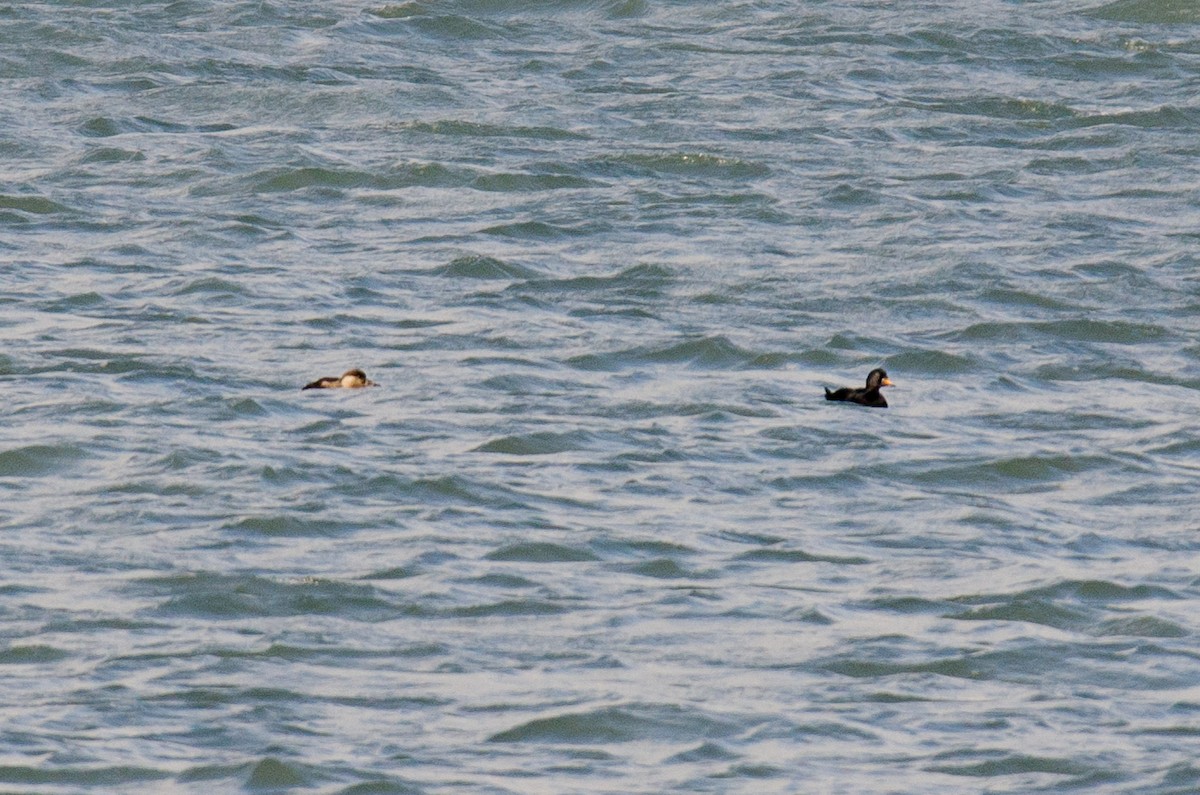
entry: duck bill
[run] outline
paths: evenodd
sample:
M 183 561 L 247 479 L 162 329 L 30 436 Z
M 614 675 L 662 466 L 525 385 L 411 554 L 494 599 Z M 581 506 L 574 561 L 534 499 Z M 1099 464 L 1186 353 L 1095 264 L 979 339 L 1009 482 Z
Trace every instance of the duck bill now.
M 885 377 L 882 381 L 880 385 L 881 387 L 886 386 L 894 386 L 894 383 L 890 379 Z

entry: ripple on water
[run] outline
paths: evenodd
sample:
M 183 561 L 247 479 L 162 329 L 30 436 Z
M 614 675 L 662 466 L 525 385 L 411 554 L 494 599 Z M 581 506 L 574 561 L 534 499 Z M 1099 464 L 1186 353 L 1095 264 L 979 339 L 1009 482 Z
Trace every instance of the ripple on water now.
M 696 152 L 670 152 L 653 154 L 633 153 L 608 158 L 596 162 L 593 167 L 598 173 L 614 176 L 643 176 L 649 174 L 657 174 L 699 179 L 713 179 L 742 181 L 766 178 L 770 175 L 770 169 L 765 165 L 735 158 Z
M 16 644 L 0 650 L 0 665 L 49 665 L 70 658 L 71 654 L 66 650 L 46 645 L 22 645 Z
M 644 297 L 648 300 L 658 296 L 675 281 L 676 275 L 672 269 L 661 265 L 646 263 L 633 266 L 608 275 L 577 276 L 566 278 L 532 280 L 526 284 L 514 286 L 509 289 L 519 292 L 563 294 L 579 294 L 596 293 Z
M 166 770 L 124 765 L 111 766 L 97 765 L 61 765 L 48 772 L 43 765 L 32 766 L 14 765 L 3 768 L 3 781 L 16 785 L 40 789 L 45 787 L 85 789 L 98 786 L 118 789 L 147 786 L 172 779 L 172 774 Z
M 1041 756 L 1018 753 L 974 751 L 942 755 L 926 769 L 933 772 L 972 779 L 1035 774 L 1046 774 L 1053 777 L 1053 786 L 1074 788 L 1123 779 L 1118 770 L 1101 766 L 1084 764 L 1067 758 Z
M 87 450 L 80 446 L 72 444 L 54 444 L 52 445 L 29 445 L 0 451 L 0 477 L 11 478 L 44 477 L 63 475 L 91 456 Z
M 1172 333 L 1162 326 L 1121 321 L 1108 321 L 1079 318 L 1056 321 L 1014 322 L 987 322 L 974 324 L 946 335 L 947 340 L 958 342 L 1029 341 L 1049 340 L 1054 341 L 1107 343 L 1122 345 L 1135 345 L 1159 341 Z
M 235 620 L 259 616 L 335 615 L 360 620 L 382 620 L 404 610 L 389 595 L 370 585 L 322 580 L 299 580 L 285 581 L 250 575 L 224 575 L 204 572 L 177 576 L 144 578 L 131 584 L 131 589 L 139 595 L 161 600 L 155 611 L 159 617 L 198 617 L 225 620 Z
M 637 576 L 663 580 L 697 580 L 714 579 L 719 576 L 716 571 L 686 567 L 671 558 L 658 558 L 634 563 L 615 565 L 614 570 L 626 572 Z
M 281 514 L 250 516 L 227 523 L 222 526 L 223 530 L 255 536 L 271 538 L 334 536 L 343 534 L 346 530 L 345 522 L 334 522 L 327 519 L 306 519 L 291 512 Z
M 599 187 L 599 183 L 570 174 L 554 173 L 500 173 L 481 175 L 472 180 L 471 185 L 474 189 L 482 191 L 508 193 L 521 193 Z
M 643 704 L 631 704 L 581 712 L 568 712 L 532 720 L 489 736 L 489 742 L 514 743 L 608 744 L 644 741 L 659 743 L 690 742 L 730 736 L 744 729 L 738 722 L 706 714 L 704 710 L 673 705 Z
M 584 431 L 558 432 L 543 431 L 494 439 L 475 448 L 475 452 L 494 453 L 518 456 L 539 456 L 587 449 L 592 444 L 593 438 L 591 434 Z
M 581 370 L 600 371 L 612 371 L 654 364 L 685 364 L 702 369 L 729 369 L 749 367 L 759 358 L 756 353 L 740 347 L 723 335 L 700 338 L 663 346 L 642 346 L 608 353 L 579 355 L 566 360 L 569 364 Z
M 64 214 L 72 212 L 69 207 L 41 196 L 32 196 L 8 195 L 0 194 L 0 221 L 18 222 L 28 215 L 36 216 L 60 214 Z
M 597 556 L 588 550 L 546 542 L 522 542 L 501 547 L 490 552 L 484 557 L 488 560 L 507 562 L 556 563 L 588 562 L 600 560 Z
M 268 756 L 259 761 L 252 766 L 246 779 L 246 786 L 252 790 L 290 788 L 309 786 L 317 782 L 313 775 L 319 775 L 319 768 L 311 768 L 310 766 L 284 762 Z
M 909 465 L 889 467 L 889 471 L 912 482 L 929 485 L 954 486 L 968 489 L 1004 487 L 1021 490 L 1034 490 L 1050 488 L 1081 473 L 1109 468 L 1115 461 L 1111 457 L 1102 455 L 1077 455 L 1039 454 L 1034 455 L 1007 457 L 981 462 L 971 458 L 950 466 L 944 466 L 939 462 L 911 473 Z
M 843 556 L 815 554 L 798 549 L 789 549 L 775 548 L 752 550 L 738 554 L 734 560 L 741 562 L 790 563 L 829 563 L 841 566 L 863 565 L 872 562 L 868 558 L 857 556 Z
M 1185 0 L 1118 0 L 1085 12 L 1098 18 L 1122 22 L 1132 22 L 1153 25 L 1158 24 L 1186 24 L 1200 22 L 1200 9 Z
M 555 223 L 538 220 L 522 221 L 489 226 L 481 230 L 481 233 L 498 237 L 535 242 L 587 237 L 601 232 L 602 223 L 598 225 L 594 222 L 578 222 L 566 221 Z
M 914 350 L 910 349 L 887 358 L 887 365 L 894 372 L 904 372 L 908 377 L 910 373 L 934 376 L 943 375 L 958 375 L 977 371 L 980 367 L 980 362 L 974 357 L 951 353 L 936 349 L 928 349 Z
M 506 280 L 527 280 L 537 278 L 541 275 L 537 270 L 488 256 L 471 254 L 458 257 L 447 264 L 433 270 L 433 274 L 453 279 Z
M 499 125 L 463 120 L 441 120 L 432 122 L 424 121 L 415 121 L 405 125 L 408 130 L 436 135 L 458 136 L 486 138 L 495 137 L 505 138 L 510 137 L 552 141 L 575 140 L 589 140 L 588 134 L 552 127 L 536 127 Z

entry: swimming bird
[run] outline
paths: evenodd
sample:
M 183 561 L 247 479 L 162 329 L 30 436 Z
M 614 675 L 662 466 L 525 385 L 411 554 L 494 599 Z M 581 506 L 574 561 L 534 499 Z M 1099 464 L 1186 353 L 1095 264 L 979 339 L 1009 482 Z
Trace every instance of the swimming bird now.
M 845 387 L 833 391 L 825 387 L 825 400 L 836 401 L 848 401 L 871 407 L 878 407 L 885 408 L 889 405 L 879 390 L 883 387 L 894 385 L 882 368 L 876 368 L 868 374 L 865 388 L 858 389 Z
M 356 368 L 346 371 L 341 377 L 322 377 L 304 386 L 301 390 L 332 388 L 358 388 L 379 385 L 375 382 L 370 381 L 362 370 Z

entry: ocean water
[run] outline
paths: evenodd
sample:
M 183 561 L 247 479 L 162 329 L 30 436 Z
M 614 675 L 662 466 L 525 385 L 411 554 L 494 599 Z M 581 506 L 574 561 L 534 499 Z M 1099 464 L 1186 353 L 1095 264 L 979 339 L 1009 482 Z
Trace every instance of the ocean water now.
M 460 0 L 105 4 L 56 1 L 0 7 L 0 500 L 0 791 L 18 793 L 1188 793 L 1200 792 L 1200 422 L 1200 5 L 1179 0 L 814 0 Z M 857 385 L 878 365 L 896 382 L 887 411 L 825 402 L 823 386 Z M 305 382 L 361 366 L 380 388 L 301 392 Z

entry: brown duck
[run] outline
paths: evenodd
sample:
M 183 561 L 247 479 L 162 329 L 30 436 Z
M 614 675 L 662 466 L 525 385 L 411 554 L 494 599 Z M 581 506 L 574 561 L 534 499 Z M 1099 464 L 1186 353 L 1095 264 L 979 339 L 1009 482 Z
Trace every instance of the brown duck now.
M 346 371 L 341 377 L 322 377 L 304 386 L 301 390 L 314 389 L 341 388 L 359 388 L 379 385 L 375 382 L 370 381 L 362 369 L 353 369 Z

